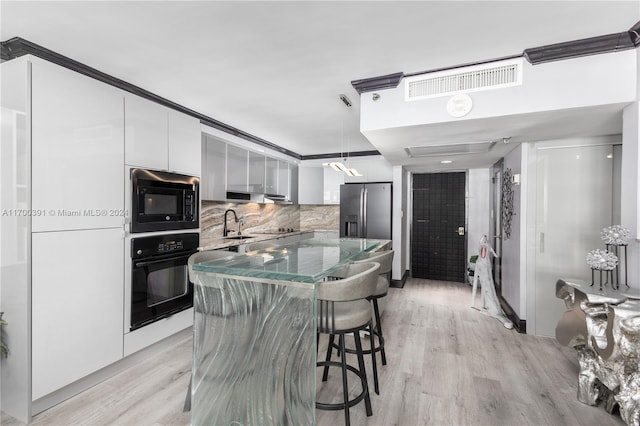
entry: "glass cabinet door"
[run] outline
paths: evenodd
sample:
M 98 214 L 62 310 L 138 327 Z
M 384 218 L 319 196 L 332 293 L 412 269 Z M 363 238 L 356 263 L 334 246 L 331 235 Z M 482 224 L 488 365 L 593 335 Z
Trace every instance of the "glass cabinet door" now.
M 207 135 L 203 135 L 202 169 L 201 190 L 201 198 L 204 200 L 226 200 L 226 150 L 227 144 L 221 141 Z
M 281 195 L 287 196 L 288 199 L 290 199 L 289 194 L 289 163 L 282 161 L 278 161 L 278 194 Z
M 278 194 L 278 160 L 273 158 L 267 157 L 266 160 L 266 184 L 265 193 L 272 194 Z
M 249 151 L 249 177 L 248 188 L 249 192 L 254 193 L 265 193 L 265 155 Z
M 229 144 L 227 147 L 227 191 L 248 192 L 248 150 L 246 149 L 237 147 Z

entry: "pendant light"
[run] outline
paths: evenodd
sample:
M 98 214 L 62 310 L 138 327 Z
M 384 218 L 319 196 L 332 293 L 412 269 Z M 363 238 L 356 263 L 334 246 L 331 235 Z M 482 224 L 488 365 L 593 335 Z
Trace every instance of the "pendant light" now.
M 349 155 L 349 149 L 347 144 L 346 158 L 344 155 L 344 119 L 341 119 L 341 152 L 340 152 L 342 159 L 348 164 L 346 165 L 340 161 L 337 162 L 323 163 L 323 166 L 328 166 L 339 172 L 343 172 L 349 176 L 354 177 L 361 177 L 362 175 L 354 168 L 350 168 Z M 340 94 L 339 97 L 342 102 L 349 108 L 353 105 L 345 94 Z

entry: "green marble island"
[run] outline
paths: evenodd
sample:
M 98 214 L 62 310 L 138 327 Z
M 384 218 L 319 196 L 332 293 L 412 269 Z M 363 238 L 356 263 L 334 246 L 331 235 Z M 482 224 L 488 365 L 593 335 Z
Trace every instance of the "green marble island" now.
M 194 346 L 191 393 L 191 423 L 195 425 L 225 424 L 244 425 L 286 424 L 293 425 L 315 424 L 316 358 L 316 293 L 315 284 L 351 261 L 360 258 L 384 244 L 384 240 L 341 238 L 337 239 L 309 239 L 290 244 L 271 247 L 241 255 L 230 254 L 213 260 L 195 261 L 192 266 L 195 286 L 194 303 Z

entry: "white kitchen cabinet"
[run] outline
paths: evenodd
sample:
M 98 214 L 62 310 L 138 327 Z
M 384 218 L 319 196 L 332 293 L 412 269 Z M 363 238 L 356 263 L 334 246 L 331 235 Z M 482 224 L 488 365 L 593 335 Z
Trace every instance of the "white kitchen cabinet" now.
M 222 201 L 226 199 L 226 155 L 227 143 L 202 133 L 202 173 L 200 190 L 202 200 L 217 200 Z
M 282 195 L 287 197 L 287 199 L 291 199 L 290 194 L 290 184 L 289 167 L 289 163 L 286 162 L 279 159 L 278 164 L 278 183 L 277 194 Z
M 168 152 L 169 170 L 184 174 L 197 176 L 201 176 L 201 129 L 200 120 L 175 110 L 168 109 Z
M 32 58 L 32 198 L 32 232 L 95 228 L 122 227 L 123 221 L 124 152 L 123 125 L 123 92 L 93 79 L 37 58 Z
M 169 141 L 168 134 L 168 108 L 135 95 L 126 93 L 125 98 L 125 161 L 126 165 L 161 170 L 168 170 Z
M 166 170 L 183 174 L 201 176 L 201 128 L 199 120 L 185 114 L 132 94 L 125 94 L 125 163 L 129 166 L 133 166 L 159 170 Z
M 298 188 L 299 182 L 299 166 L 296 164 L 289 164 L 289 190 L 290 196 L 289 200 L 294 204 L 298 204 L 299 186 Z
M 278 188 L 278 160 L 273 158 L 267 157 L 266 160 L 266 183 L 265 192 L 269 194 L 278 194 L 277 190 Z
M 119 229 L 97 229 L 91 230 L 37 233 L 32 235 L 32 395 L 35 400 L 121 359 L 123 355 L 123 319 L 124 315 L 123 294 L 124 254 L 123 231 Z
M 265 156 L 262 154 L 249 151 L 249 177 L 248 188 L 249 192 L 254 193 L 264 193 L 265 185 Z
M 299 171 L 298 188 L 298 202 L 301 204 L 315 204 L 319 205 L 324 203 L 324 167 L 306 166 L 300 166 L 298 170 Z
M 227 191 L 247 192 L 248 188 L 247 186 L 248 182 L 248 150 L 229 144 L 227 147 Z

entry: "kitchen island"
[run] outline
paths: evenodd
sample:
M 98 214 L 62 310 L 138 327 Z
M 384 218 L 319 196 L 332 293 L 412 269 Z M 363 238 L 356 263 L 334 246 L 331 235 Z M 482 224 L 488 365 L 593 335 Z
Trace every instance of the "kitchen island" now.
M 347 263 L 383 246 L 389 242 L 381 240 L 340 238 L 336 239 L 309 239 L 239 255 L 230 254 L 214 260 L 195 261 L 192 266 L 195 286 L 194 351 L 191 394 L 192 424 L 315 424 L 316 328 L 316 284 Z

